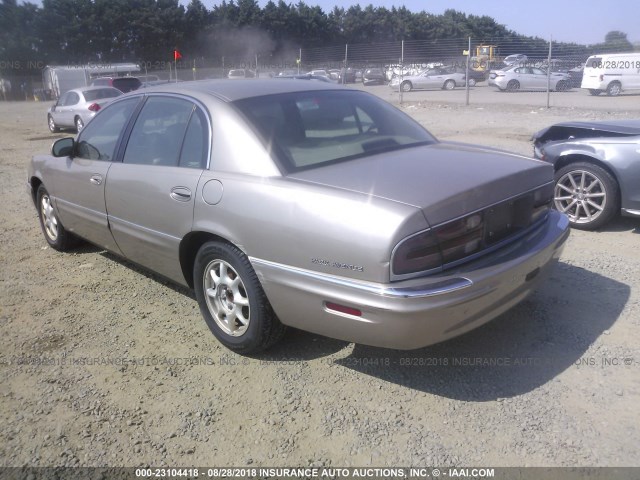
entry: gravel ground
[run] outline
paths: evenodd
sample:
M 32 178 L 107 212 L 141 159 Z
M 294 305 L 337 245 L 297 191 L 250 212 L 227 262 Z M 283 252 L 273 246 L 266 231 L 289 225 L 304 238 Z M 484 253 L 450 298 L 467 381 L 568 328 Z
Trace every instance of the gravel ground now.
M 558 268 L 545 285 L 525 302 L 483 327 L 455 340 L 412 352 L 379 349 L 337 341 L 291 330 L 280 344 L 259 358 L 246 358 L 229 353 L 216 342 L 200 316 L 193 294 L 89 245 L 67 255 L 45 247 L 34 207 L 25 193 L 26 164 L 33 154 L 46 152 L 56 135 L 47 133 L 45 103 L 0 103 L 0 266 L 0 466 L 446 466 L 640 466 L 640 420 L 640 219 L 618 219 L 600 232 L 573 231 Z M 460 101 L 444 101 L 441 92 L 410 92 L 402 107 L 441 139 L 486 144 L 529 155 L 531 132 L 562 120 L 633 118 L 640 116 L 640 96 L 630 96 L 610 108 L 557 107 L 550 110 L 540 108 L 537 97 L 517 97 L 515 104 L 477 103 L 466 108 Z M 390 101 L 398 101 L 386 86 L 369 89 Z

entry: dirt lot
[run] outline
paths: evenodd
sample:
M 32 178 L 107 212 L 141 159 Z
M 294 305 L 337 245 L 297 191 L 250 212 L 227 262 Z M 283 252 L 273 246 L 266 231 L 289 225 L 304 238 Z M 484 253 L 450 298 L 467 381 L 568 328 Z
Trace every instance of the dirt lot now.
M 230 354 L 215 341 L 202 320 L 193 295 L 89 245 L 66 255 L 45 247 L 34 207 L 25 193 L 26 165 L 32 154 L 48 151 L 53 138 L 46 128 L 44 103 L 0 103 L 0 338 L 0 466 L 330 466 L 639 466 L 640 456 L 640 220 L 619 219 L 598 233 L 573 232 L 554 276 L 528 300 L 486 326 L 452 341 L 413 352 L 397 352 L 346 343 L 291 330 L 279 345 L 258 359 Z M 536 95 L 487 93 L 483 104 L 476 90 L 474 104 L 465 108 L 463 98 L 443 96 L 448 92 L 410 92 L 402 107 L 442 139 L 478 143 L 530 154 L 530 133 L 557 121 L 568 120 L 631 118 L 640 116 L 640 96 L 596 99 L 603 108 L 582 107 L 583 91 L 565 94 L 576 103 L 546 110 Z M 386 86 L 370 89 L 391 102 L 398 99 Z

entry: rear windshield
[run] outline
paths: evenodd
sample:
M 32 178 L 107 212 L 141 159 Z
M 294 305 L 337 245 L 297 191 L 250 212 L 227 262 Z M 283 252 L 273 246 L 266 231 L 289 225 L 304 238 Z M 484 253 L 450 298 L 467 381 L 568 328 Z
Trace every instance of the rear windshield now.
M 99 99 L 112 98 L 122 95 L 122 92 L 114 88 L 105 88 L 101 89 L 84 91 L 83 93 L 85 100 L 89 102 L 94 101 Z
M 135 77 L 124 77 L 120 78 L 113 79 L 112 85 L 116 88 L 125 93 L 138 89 L 142 85 L 139 79 Z
M 250 121 L 263 138 L 265 145 L 288 173 L 361 157 L 436 142 L 435 138 L 411 118 L 377 97 L 362 92 L 337 90 L 333 91 L 322 91 L 300 92 L 251 98 L 238 101 L 234 103 Z

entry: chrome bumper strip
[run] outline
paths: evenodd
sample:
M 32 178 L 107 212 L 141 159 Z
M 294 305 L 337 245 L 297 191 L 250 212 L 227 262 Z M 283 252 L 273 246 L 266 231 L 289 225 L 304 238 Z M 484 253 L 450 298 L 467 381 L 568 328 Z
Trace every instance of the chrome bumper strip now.
M 341 287 L 358 290 L 369 293 L 385 297 L 396 298 L 413 298 L 428 297 L 447 294 L 451 292 L 470 287 L 474 283 L 470 280 L 463 277 L 455 278 L 442 281 L 427 285 L 411 287 L 393 287 L 386 284 L 380 284 L 360 281 L 321 273 L 277 263 L 259 259 L 253 257 L 249 257 L 250 262 L 258 269 L 262 266 L 268 268 L 277 269 Z

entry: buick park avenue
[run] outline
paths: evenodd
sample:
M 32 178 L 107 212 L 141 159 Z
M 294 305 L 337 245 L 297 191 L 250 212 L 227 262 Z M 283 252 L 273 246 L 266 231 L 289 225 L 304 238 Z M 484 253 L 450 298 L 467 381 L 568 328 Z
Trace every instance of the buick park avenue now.
M 441 142 L 405 114 L 371 94 L 333 84 L 282 79 L 187 82 L 135 91 L 117 98 L 98 113 L 75 138 L 57 139 L 48 155 L 36 155 L 30 163 L 27 186 L 37 210 L 45 240 L 55 249 L 65 251 L 81 238 L 195 291 L 203 318 L 217 339 L 228 348 L 243 353 L 257 352 L 277 342 L 288 326 L 347 341 L 396 349 L 413 349 L 433 344 L 474 329 L 513 307 L 533 291 L 557 261 L 569 232 L 567 216 L 552 209 L 554 186 L 554 167 L 545 162 L 487 148 Z

